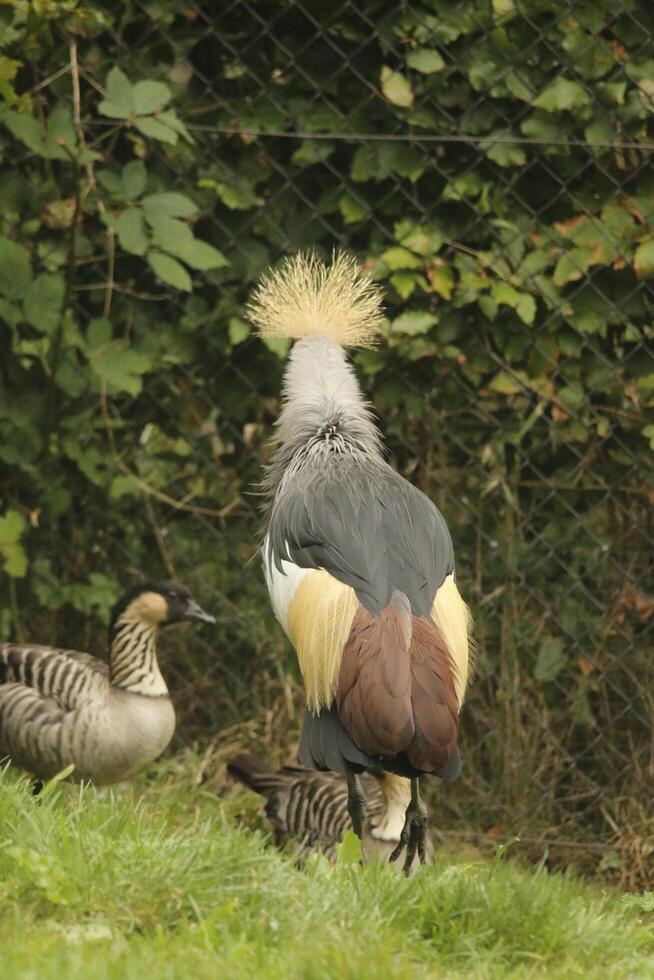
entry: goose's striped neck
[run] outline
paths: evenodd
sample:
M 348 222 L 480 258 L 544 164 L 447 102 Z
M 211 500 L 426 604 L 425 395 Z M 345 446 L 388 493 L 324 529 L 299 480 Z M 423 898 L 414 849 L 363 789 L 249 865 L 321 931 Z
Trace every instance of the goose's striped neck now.
M 112 684 L 130 692 L 154 697 L 168 695 L 168 689 L 159 669 L 156 652 L 156 625 L 132 616 L 126 611 L 112 625 L 110 633 L 109 661 L 110 665 L 110 679 Z

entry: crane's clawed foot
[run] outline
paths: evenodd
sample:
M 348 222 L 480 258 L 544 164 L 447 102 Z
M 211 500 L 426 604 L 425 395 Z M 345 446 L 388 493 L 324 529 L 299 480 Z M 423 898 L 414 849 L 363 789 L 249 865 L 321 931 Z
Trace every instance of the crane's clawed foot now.
M 427 808 L 420 796 L 417 779 L 411 779 L 411 786 L 412 791 L 411 800 L 406 810 L 405 819 L 399 842 L 391 854 L 389 859 L 391 863 L 397 860 L 406 846 L 406 853 L 403 870 L 406 875 L 410 875 L 417 851 L 419 864 L 424 864 L 426 859 L 426 848 L 428 813 Z

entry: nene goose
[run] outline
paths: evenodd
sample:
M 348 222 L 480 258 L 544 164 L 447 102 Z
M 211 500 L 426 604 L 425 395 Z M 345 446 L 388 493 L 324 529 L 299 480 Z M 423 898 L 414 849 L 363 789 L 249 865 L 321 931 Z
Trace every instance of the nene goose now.
M 86 653 L 40 645 L 0 644 L 0 758 L 5 756 L 35 776 L 35 792 L 39 791 L 42 782 L 73 764 L 72 778 L 104 785 L 131 777 L 161 754 L 174 734 L 175 712 L 157 662 L 156 639 L 158 627 L 188 619 L 212 623 L 216 620 L 202 609 L 183 585 L 165 582 L 150 582 L 133 587 L 116 604 L 110 617 L 108 664 Z
M 321 852 L 332 862 L 336 857 L 336 846 L 351 825 L 348 809 L 348 787 L 344 777 L 328 772 L 319 772 L 293 766 L 285 766 L 275 772 L 264 762 L 242 753 L 229 761 L 227 771 L 234 779 L 265 798 L 265 812 L 273 827 L 275 843 L 280 848 L 293 843 L 300 861 L 314 852 Z M 366 818 L 362 839 L 363 856 L 367 861 L 374 855 L 377 860 L 387 861 L 398 845 L 411 792 L 409 780 L 381 771 L 374 777 L 365 777 L 367 796 Z M 427 859 L 431 860 L 434 851 L 431 842 L 427 837 L 426 847 Z M 420 864 L 416 853 L 409 868 L 412 873 Z M 399 856 L 405 857 L 403 845 Z

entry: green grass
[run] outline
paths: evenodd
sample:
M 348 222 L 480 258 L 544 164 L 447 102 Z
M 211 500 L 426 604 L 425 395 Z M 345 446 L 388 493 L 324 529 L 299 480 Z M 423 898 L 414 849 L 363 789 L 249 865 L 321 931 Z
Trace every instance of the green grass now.
M 270 847 L 261 831 L 238 828 L 234 814 L 255 809 L 243 795 L 221 803 L 210 791 L 194 787 L 197 760 L 188 754 L 160 764 L 153 778 L 111 791 L 50 785 L 41 804 L 34 801 L 25 780 L 9 769 L 0 775 L 0 976 L 16 978 L 113 978 L 117 980 L 173 978 L 302 978 L 537 977 L 654 977 L 654 916 L 624 899 L 564 875 L 531 870 L 506 857 L 489 864 L 452 853 L 439 854 L 437 864 L 408 881 L 386 867 L 342 863 L 334 868 L 318 857 L 303 872 Z

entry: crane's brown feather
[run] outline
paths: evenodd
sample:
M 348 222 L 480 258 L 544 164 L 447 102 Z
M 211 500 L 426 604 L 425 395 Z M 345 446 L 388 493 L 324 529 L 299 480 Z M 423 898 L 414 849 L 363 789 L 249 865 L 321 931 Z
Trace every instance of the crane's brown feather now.
M 362 606 L 356 612 L 343 654 L 336 697 L 339 719 L 357 746 L 370 756 L 385 757 L 404 756 L 415 769 L 435 773 L 448 764 L 456 749 L 458 734 L 458 705 L 449 650 L 436 623 L 425 617 L 412 615 L 405 595 L 395 592 L 389 604 L 376 616 Z

